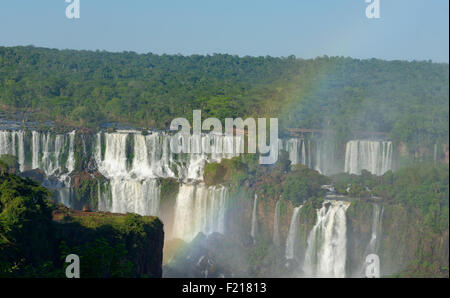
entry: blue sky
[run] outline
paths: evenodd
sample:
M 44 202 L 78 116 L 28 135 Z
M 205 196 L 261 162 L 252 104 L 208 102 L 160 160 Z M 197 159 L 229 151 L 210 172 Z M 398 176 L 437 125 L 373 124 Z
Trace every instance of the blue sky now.
M 432 60 L 438 62 L 449 62 L 449 0 L 381 0 L 381 19 L 367 19 L 365 15 L 366 4 L 364 0 L 133 0 L 81 0 L 81 18 L 77 20 L 68 20 L 65 15 L 66 4 L 64 0 L 1 0 L 0 5 L 0 46 L 29 45 L 57 48 L 121 51 L 150 52 L 161 54 L 201 54 L 224 53 L 257 56 L 282 56 L 295 55 L 302 58 L 310 58 L 324 55 L 335 56 L 348 56 L 358 58 L 371 58 L 411 60 Z

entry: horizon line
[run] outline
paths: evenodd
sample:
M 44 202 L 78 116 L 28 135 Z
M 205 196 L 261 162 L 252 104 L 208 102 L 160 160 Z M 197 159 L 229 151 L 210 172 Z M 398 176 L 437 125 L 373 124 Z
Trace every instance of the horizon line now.
M 143 52 L 131 50 L 122 50 L 100 49 L 86 49 L 64 48 L 42 46 L 30 44 L 26 45 L 0 45 L 0 47 L 7 48 L 31 48 L 64 51 L 76 51 L 81 52 L 104 53 L 117 54 L 130 53 L 138 55 L 148 55 L 165 56 L 163 55 L 173 56 L 190 57 L 194 56 L 211 57 L 217 55 L 227 55 L 240 58 L 264 58 L 287 59 L 293 58 L 296 60 L 311 60 L 329 58 L 335 58 L 359 60 L 365 61 L 376 60 L 391 62 L 406 62 L 410 63 L 417 62 L 426 62 L 436 64 L 449 64 L 449 61 L 436 61 L 432 59 L 427 59 L 425 58 L 421 60 L 415 59 L 389 59 L 373 57 L 367 58 L 363 58 L 348 56 L 332 56 L 325 54 L 312 57 L 299 57 L 294 54 L 283 56 L 261 55 L 257 56 L 251 55 L 245 55 L 226 53 L 215 53 L 199 54 L 193 53 L 189 54 L 177 53 L 167 53 Z

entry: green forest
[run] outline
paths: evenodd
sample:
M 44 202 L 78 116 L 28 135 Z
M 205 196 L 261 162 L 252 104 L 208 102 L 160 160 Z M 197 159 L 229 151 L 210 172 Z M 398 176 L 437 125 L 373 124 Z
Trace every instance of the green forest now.
M 433 147 L 440 150 L 449 143 L 449 64 L 426 61 L 387 61 L 375 59 L 362 60 L 343 57 L 320 57 L 312 59 L 237 56 L 222 54 L 188 56 L 45 49 L 28 46 L 24 47 L 0 47 L 0 119 L 43 122 L 52 121 L 57 127 L 96 128 L 105 124 L 129 125 L 137 128 L 166 129 L 175 117 L 191 118 L 193 109 L 201 109 L 203 118 L 278 117 L 281 127 L 280 135 L 286 134 L 288 128 L 324 129 L 335 132 L 336 141 L 346 142 L 354 131 L 387 133 L 387 138 L 406 145 L 413 159 L 425 151 L 429 156 Z M 53 203 L 51 193 L 36 182 L 19 176 L 19 165 L 15 157 L 3 154 L 0 158 L 0 277 L 63 277 L 64 260 L 60 257 L 74 252 L 83 257 L 82 275 L 88 277 L 160 277 L 162 273 L 163 226 L 159 219 L 131 214 L 120 216 L 101 213 L 75 211 Z M 263 205 L 282 198 L 284 208 L 305 205 L 304 212 L 310 212 L 308 225 L 314 223 L 315 209 L 320 208 L 325 198 L 324 184 L 333 184 L 338 194 L 351 197 L 355 216 L 364 215 L 366 220 L 372 216 L 372 203 L 381 202 L 386 206 L 389 230 L 385 235 L 409 235 L 408 227 L 413 223 L 418 233 L 413 237 L 419 251 L 410 254 L 417 261 L 412 273 L 448 276 L 448 256 L 438 247 L 439 256 L 447 257 L 447 263 L 434 259 L 434 241 L 448 234 L 449 205 L 448 166 L 435 161 L 402 163 L 398 171 L 376 176 L 364 171 L 359 175 L 339 174 L 327 177 L 302 165 L 291 165 L 287 152 L 282 152 L 276 165 L 266 166 L 258 164 L 258 156 L 249 154 L 205 165 L 204 181 L 208 186 L 226 185 L 234 198 L 259 196 Z M 78 136 L 75 140 L 75 168 L 77 172 L 89 167 L 83 156 L 93 148 Z M 73 194 L 81 204 L 84 192 L 92 195 L 88 199 L 97 200 L 97 181 L 86 179 L 79 183 Z M 177 193 L 179 183 L 163 178 L 161 197 L 165 200 Z M 387 238 L 386 251 L 397 251 L 396 244 L 405 242 Z M 245 202 L 235 200 L 233 210 L 246 210 Z M 131 142 L 127 141 L 128 167 L 132 160 Z M 257 264 L 264 255 L 256 250 L 253 264 Z M 365 222 L 354 217 L 355 223 Z M 148 255 L 148 251 L 162 252 Z M 397 216 L 399 209 L 403 215 Z
M 426 61 L 387 61 L 375 59 L 363 60 L 340 57 L 321 57 L 305 60 L 291 56 L 282 58 L 266 57 L 243 57 L 221 54 L 202 56 L 139 54 L 132 52 L 114 53 L 99 51 L 54 50 L 29 46 L 25 47 L 0 47 L 0 109 L 11 117 L 25 111 L 26 120 L 53 121 L 61 125 L 90 127 L 112 122 L 132 125 L 138 127 L 165 129 L 175 117 L 192 117 L 192 109 L 201 109 L 203 117 L 213 116 L 218 118 L 255 116 L 278 117 L 282 128 L 296 127 L 335 130 L 340 138 L 344 138 L 353 130 L 387 132 L 392 139 L 405 142 L 415 147 L 425 144 L 448 143 L 449 87 L 449 64 Z
M 52 201 L 53 197 L 48 190 L 36 182 L 29 179 L 24 179 L 12 173 L 3 157 L 0 160 L 0 277 L 56 277 L 61 278 L 65 277 L 63 268 L 68 265 L 65 261 L 65 256 L 72 253 L 80 255 L 81 275 L 85 277 L 161 277 L 161 271 L 163 236 L 163 224 L 157 217 L 144 217 L 134 214 L 119 216 L 97 213 L 91 213 L 75 212 Z M 148 254 L 147 250 L 153 250 L 154 254 Z

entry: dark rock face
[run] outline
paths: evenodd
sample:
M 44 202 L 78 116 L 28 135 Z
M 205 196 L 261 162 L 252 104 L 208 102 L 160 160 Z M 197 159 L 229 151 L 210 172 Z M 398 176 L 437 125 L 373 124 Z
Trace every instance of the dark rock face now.
M 436 233 L 429 228 L 425 227 L 422 213 L 415 209 L 399 205 L 393 205 L 385 204 L 381 227 L 379 234 L 379 247 L 376 253 L 380 259 L 380 269 L 382 277 L 417 269 L 414 264 L 425 262 L 429 264 L 428 274 L 435 276 L 445 275 L 440 268 L 442 264 L 448 264 L 449 260 L 448 250 L 449 244 L 448 232 Z M 373 203 L 363 202 L 352 203 L 347 213 L 347 276 L 354 277 L 364 277 L 363 263 L 367 253 L 367 245 L 370 241 L 373 221 Z
M 43 183 L 46 178 L 45 172 L 39 169 L 35 169 L 33 170 L 29 170 L 21 173 L 20 176 L 26 178 L 28 178 L 40 183 Z
M 55 236 L 57 242 L 63 241 L 69 248 L 84 257 L 85 262 L 81 264 L 81 275 L 85 277 L 141 277 L 162 278 L 162 268 L 164 237 L 163 223 L 156 217 L 144 217 L 133 214 L 116 214 L 104 212 L 77 211 L 62 207 L 53 213 L 54 220 L 58 223 Z M 103 249 L 114 250 L 114 258 L 108 259 L 108 252 L 102 252 Z M 118 269 L 116 258 L 120 258 L 119 265 L 130 264 Z M 105 244 L 104 248 L 98 246 L 98 240 Z
M 281 244 L 278 248 L 273 244 L 272 235 L 276 199 L 261 198 L 258 203 L 258 227 L 259 235 L 255 242 L 249 235 L 252 209 L 252 200 L 244 197 L 237 197 L 227 223 L 227 235 L 213 234 L 209 236 L 201 235 L 188 244 L 177 262 L 166 266 L 164 275 L 181 277 L 185 271 L 191 277 L 205 277 L 205 273 L 220 275 L 211 268 L 219 268 L 225 277 L 228 272 L 233 276 L 238 276 L 238 269 L 245 276 L 270 277 L 295 277 L 302 276 L 302 269 L 309 234 L 316 221 L 317 209 L 310 203 L 305 204 L 300 211 L 298 235 L 296 240 L 295 259 L 285 260 L 285 247 L 288 227 L 293 211 L 293 205 L 287 204 L 283 207 L 280 231 Z M 367 255 L 375 252 L 367 250 L 371 241 L 374 218 L 374 205 L 378 206 L 381 215 L 377 237 L 376 254 L 380 257 L 381 276 L 390 276 L 416 270 L 414 263 L 430 263 L 429 276 L 443 276 L 442 265 L 449 262 L 448 248 L 449 244 L 448 232 L 437 232 L 425 227 L 423 214 L 418 210 L 397 204 L 389 204 L 379 201 L 353 200 L 346 212 L 347 225 L 346 238 L 346 277 L 364 277 L 364 262 Z M 234 246 L 241 248 L 232 253 L 243 260 L 242 264 L 233 267 L 226 259 L 218 257 L 229 243 L 238 243 Z M 415 271 L 426 272 L 422 267 Z

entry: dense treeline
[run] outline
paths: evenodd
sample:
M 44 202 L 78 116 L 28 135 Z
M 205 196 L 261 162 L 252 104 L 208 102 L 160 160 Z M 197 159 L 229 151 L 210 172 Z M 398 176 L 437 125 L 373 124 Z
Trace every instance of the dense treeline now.
M 242 57 L 218 54 L 210 56 L 193 56 L 141 54 L 130 52 L 118 53 L 45 49 L 32 47 L 0 47 L 0 105 L 3 110 L 31 111 L 37 120 L 51 120 L 66 124 L 86 126 L 107 122 L 118 122 L 154 128 L 166 128 L 172 119 L 180 116 L 191 117 L 193 108 L 202 108 L 203 116 L 230 117 L 263 116 L 278 116 L 283 127 L 331 128 L 337 130 L 340 137 L 347 137 L 350 130 L 377 131 L 389 132 L 393 138 L 417 147 L 423 144 L 448 143 L 448 127 L 449 79 L 448 64 L 425 62 L 384 61 L 375 59 L 365 60 L 337 57 L 322 57 L 308 60 L 298 59 L 292 56 L 285 58 L 261 57 Z
M 365 199 L 375 197 L 383 198 L 383 202 L 393 204 L 400 204 L 421 210 L 425 218 L 424 225 L 427 225 L 438 232 L 443 232 L 448 231 L 449 217 L 449 170 L 448 165 L 440 164 L 418 163 L 400 170 L 394 173 L 390 171 L 381 176 L 371 175 L 368 171 L 363 171 L 362 175 L 337 174 L 332 179 L 338 193 L 351 196 Z

